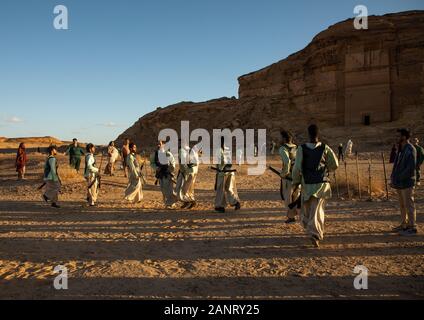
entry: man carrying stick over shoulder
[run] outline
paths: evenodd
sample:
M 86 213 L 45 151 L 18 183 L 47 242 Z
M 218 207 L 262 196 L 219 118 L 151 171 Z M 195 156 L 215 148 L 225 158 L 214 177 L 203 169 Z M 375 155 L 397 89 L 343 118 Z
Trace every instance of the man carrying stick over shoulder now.
M 90 142 L 86 147 L 87 153 L 85 157 L 85 167 L 84 176 L 87 181 L 87 200 L 90 207 L 95 206 L 97 199 L 98 195 L 99 179 L 99 170 L 96 166 L 96 163 L 94 155 L 95 151 L 95 146 Z
M 279 154 L 282 160 L 283 165 L 282 167 L 282 171 L 280 175 L 282 179 L 281 181 L 285 204 L 287 209 L 287 220 L 284 222 L 288 224 L 296 222 L 296 217 L 298 214 L 298 209 L 296 205 L 292 208 L 288 206 L 295 202 L 299 198 L 300 194 L 300 184 L 294 185 L 292 179 L 292 171 L 294 166 L 296 155 L 297 150 L 297 146 L 293 142 L 293 138 L 290 132 L 283 130 L 281 132 L 282 145 L 279 150 Z
M 329 173 L 338 169 L 338 161 L 336 156 L 331 148 L 319 141 L 319 128 L 315 125 L 308 126 L 309 143 L 304 144 L 298 148 L 292 176 L 294 185 L 301 183 L 302 193 L 302 204 L 301 217 L 302 223 L 314 246 L 318 248 L 320 242 L 324 237 L 325 201 L 331 197 L 331 191 Z
M 160 186 L 161 191 L 163 196 L 164 203 L 166 208 L 171 210 L 176 209 L 177 196 L 174 190 L 174 177 L 173 173 L 175 169 L 176 165 L 175 159 L 172 153 L 165 150 L 165 141 L 159 141 L 157 146 L 157 150 L 151 155 L 150 162 L 151 167 L 155 170 L 156 173 L 155 176 Z
M 183 202 L 183 204 L 181 208 L 184 209 L 188 206 L 188 203 L 184 201 L 183 196 L 183 187 L 186 181 L 186 177 L 187 165 L 189 162 L 188 160 L 190 149 L 187 142 L 184 140 L 179 140 L 180 147 L 178 153 L 179 166 L 179 170 L 177 175 L 176 186 L 176 193 L 179 201 Z
M 58 196 L 61 188 L 61 182 L 58 173 L 58 165 L 56 157 L 57 153 L 57 148 L 55 145 L 51 145 L 48 149 L 49 154 L 45 164 L 44 171 L 44 181 L 46 188 L 46 192 L 42 195 L 45 202 L 51 201 L 51 206 L 55 208 L 59 208 L 61 207 L 57 204 L 58 200 Z
M 224 213 L 227 202 L 237 210 L 240 210 L 241 206 L 236 187 L 235 173 L 236 171 L 231 169 L 232 167 L 231 155 L 228 148 L 225 145 L 225 140 L 223 136 L 221 139 L 221 148 L 219 152 L 217 168 L 215 168 L 217 172 L 215 189 L 216 189 L 215 207 L 215 211 Z
M 181 142 L 181 147 L 179 151 L 179 158 L 180 160 L 179 171 L 177 179 L 176 191 L 179 201 L 183 202 L 182 209 L 191 209 L 196 206 L 196 202 L 194 192 L 195 183 L 198 172 L 199 157 L 197 148 L 195 147 L 190 148 L 189 144 L 183 140 Z

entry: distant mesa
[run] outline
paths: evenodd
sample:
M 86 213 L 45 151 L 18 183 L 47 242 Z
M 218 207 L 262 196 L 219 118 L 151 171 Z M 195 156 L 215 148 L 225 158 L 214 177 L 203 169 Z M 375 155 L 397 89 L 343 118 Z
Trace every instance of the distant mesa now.
M 21 142 L 25 143 L 27 147 L 45 147 L 54 144 L 58 146 L 60 146 L 66 143 L 54 137 L 48 136 L 44 137 L 24 137 L 14 138 L 0 137 L 0 148 L 4 149 L 7 148 L 17 148 Z
M 191 129 L 202 128 L 210 130 L 217 128 L 267 128 L 268 140 L 277 140 L 279 131 L 283 128 L 293 131 L 299 140 L 305 139 L 305 127 L 311 123 L 319 124 L 325 139 L 334 145 L 352 138 L 360 149 L 380 148 L 393 143 L 393 129 L 405 125 L 419 135 L 424 135 L 424 11 L 410 11 L 369 17 L 369 30 L 354 30 L 353 18 L 336 24 L 317 35 L 307 47 L 283 60 L 257 71 L 239 77 L 239 98 L 221 98 L 199 103 L 183 102 L 162 108 L 145 115 L 117 138 L 119 142 L 128 137 L 145 148 L 153 148 L 160 130 L 168 127 L 180 131 L 180 121 L 189 119 Z

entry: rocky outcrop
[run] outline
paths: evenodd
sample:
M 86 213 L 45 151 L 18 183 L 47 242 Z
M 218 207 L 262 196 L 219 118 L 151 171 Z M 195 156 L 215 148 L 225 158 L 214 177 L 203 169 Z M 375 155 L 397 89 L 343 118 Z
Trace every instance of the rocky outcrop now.
M 214 128 L 267 128 L 268 139 L 277 139 L 280 128 L 287 128 L 304 137 L 305 126 L 312 122 L 319 123 L 327 139 L 339 139 L 333 143 L 341 142 L 350 137 L 358 140 L 364 147 L 388 142 L 390 132 L 396 127 L 403 125 L 411 127 L 420 133 L 424 133 L 423 123 L 424 93 L 424 11 L 412 11 L 380 16 L 369 17 L 369 30 L 354 30 L 352 19 L 341 22 L 318 34 L 306 48 L 270 66 L 239 78 L 239 99 L 231 98 L 223 98 L 201 103 L 184 102 L 157 110 L 141 118 L 129 129 L 120 136 L 119 140 L 128 137 L 147 147 L 152 147 L 160 130 L 164 128 L 171 128 L 179 130 L 181 120 L 189 120 L 192 128 L 204 128 L 210 130 Z
M 221 98 L 201 103 L 183 102 L 163 108 L 159 108 L 153 112 L 147 114 L 141 118 L 131 127 L 118 137 L 119 141 L 128 138 L 145 148 L 151 148 L 156 145 L 159 132 L 163 129 L 168 128 L 174 129 L 178 132 L 180 131 L 181 121 L 190 120 L 190 129 L 203 128 L 210 131 L 216 128 L 228 128 L 233 127 L 233 114 L 237 111 L 239 101 L 235 98 Z

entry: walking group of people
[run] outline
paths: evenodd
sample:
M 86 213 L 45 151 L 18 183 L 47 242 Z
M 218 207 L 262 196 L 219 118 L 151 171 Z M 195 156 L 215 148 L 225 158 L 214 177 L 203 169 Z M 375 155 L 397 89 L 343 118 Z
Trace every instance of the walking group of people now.
M 287 224 L 296 222 L 296 217 L 300 216 L 300 221 L 310 238 L 313 245 L 317 247 L 324 237 L 325 203 L 332 196 L 329 175 L 339 167 L 339 160 L 330 147 L 319 140 L 319 130 L 315 124 L 308 127 L 309 142 L 299 146 L 293 144 L 293 137 L 288 131 L 281 131 L 282 146 L 280 147 L 279 152 L 283 165 L 281 173 L 281 193 L 287 208 Z M 424 156 L 424 150 L 416 141 L 415 146 L 410 143 L 411 133 L 406 129 L 398 129 L 397 150 L 393 162 L 393 170 L 391 176 L 391 187 L 396 190 L 399 198 L 401 217 L 399 226 L 394 227 L 391 231 L 407 236 L 417 234 L 416 213 L 414 198 L 415 185 L 419 185 L 420 171 Z M 352 145 L 349 139 L 348 147 Z
M 155 173 L 155 185 L 159 185 L 163 196 L 164 205 L 168 209 L 178 209 L 178 203 L 182 203 L 181 209 L 191 209 L 196 206 L 195 189 L 195 184 L 198 172 L 200 151 L 195 145 L 191 146 L 185 141 L 180 141 L 178 172 L 175 179 L 175 173 L 177 166 L 173 154 L 165 149 L 166 141 L 159 141 L 156 150 L 150 157 L 150 165 Z M 242 207 L 237 193 L 235 177 L 236 171 L 232 169 L 230 148 L 226 147 L 223 138 L 216 168 L 216 178 L 215 189 L 216 193 L 215 210 L 219 212 L 225 212 L 227 205 L 233 206 L 236 211 Z M 89 206 L 95 206 L 101 184 L 101 174 L 95 158 L 96 147 L 92 143 L 88 143 L 84 151 L 79 145 L 75 138 L 73 143 L 67 150 L 65 154 L 70 155 L 70 166 L 79 172 L 82 154 L 85 156 L 84 176 L 87 184 L 87 201 Z M 146 181 L 142 173 L 145 163 L 140 163 L 137 154 L 137 145 L 126 139 L 122 148 L 123 166 L 124 173 L 128 180 L 128 184 L 123 198 L 132 203 L 140 203 L 143 199 L 143 185 Z M 48 156 L 44 170 L 44 183 L 42 187 L 47 187 L 43 197 L 46 202 L 50 201 L 55 208 L 60 208 L 57 202 L 61 184 L 58 172 L 58 163 L 56 157 L 58 151 L 56 146 L 52 145 L 48 149 Z M 119 156 L 119 152 L 112 141 L 108 147 L 109 162 L 104 173 L 113 175 L 115 162 Z
M 196 145 L 191 145 L 186 141 L 180 139 L 179 157 L 179 169 L 175 180 L 176 161 L 172 153 L 165 150 L 165 141 L 158 141 L 157 150 L 150 156 L 150 164 L 154 171 L 156 180 L 155 184 L 159 184 L 162 193 L 165 206 L 169 209 L 176 209 L 178 205 L 178 201 L 182 203 L 181 209 L 191 209 L 196 206 L 195 191 L 195 184 L 199 168 L 199 159 L 201 151 Z M 241 206 L 236 187 L 236 170 L 232 169 L 232 163 L 231 159 L 230 148 L 226 146 L 223 138 L 222 138 L 216 166 L 215 197 L 215 211 L 224 213 L 228 204 L 236 210 L 240 210 Z
M 332 197 L 329 175 L 338 169 L 339 159 L 328 145 L 320 141 L 318 127 L 312 124 L 308 129 L 309 141 L 299 146 L 294 143 L 292 134 L 287 131 L 281 131 L 281 146 L 278 151 L 282 161 L 281 180 L 281 194 L 287 210 L 287 224 L 294 223 L 298 219 L 305 229 L 315 247 L 319 246 L 324 237 L 325 206 L 327 200 Z M 199 167 L 201 150 L 195 144 L 191 145 L 186 141 L 179 141 L 178 163 L 178 171 L 175 178 L 177 164 L 173 154 L 165 149 L 166 141 L 159 141 L 156 150 L 150 157 L 150 165 L 155 173 L 155 186 L 159 184 L 166 209 L 177 209 L 180 202 L 182 209 L 191 209 L 196 206 L 195 185 Z M 390 186 L 396 190 L 399 198 L 401 217 L 400 224 L 391 230 L 402 235 L 413 235 L 417 233 L 416 214 L 414 195 L 415 186 L 420 184 L 420 167 L 424 160 L 424 150 L 415 139 L 415 145 L 410 143 L 411 133 L 406 129 L 398 129 L 396 152 L 392 157 L 393 167 Z M 215 190 L 215 211 L 224 213 L 228 205 L 240 211 L 241 205 L 236 186 L 236 174 L 237 170 L 233 168 L 230 148 L 225 145 L 225 139 L 221 138 L 221 146 L 217 155 L 217 166 L 210 168 L 216 171 Z M 96 164 L 95 153 L 97 148 L 89 142 L 84 151 L 75 138 L 65 153 L 70 156 L 69 164 L 79 172 L 82 154 L 85 156 L 84 176 L 87 184 L 87 201 L 89 206 L 95 206 L 101 182 L 100 169 Z M 140 203 L 143 198 L 143 185 L 145 181 L 142 171 L 145 164 L 140 162 L 137 156 L 137 145 L 126 138 L 122 147 L 123 169 L 128 180 L 124 198 L 131 203 Z M 61 183 L 58 171 L 57 146 L 50 146 L 44 169 L 44 185 L 46 189 L 43 197 L 46 202 L 50 201 L 53 207 L 59 208 L 58 199 Z M 112 141 L 108 147 L 108 162 L 105 173 L 114 175 L 114 167 L 120 153 Z M 26 160 L 25 146 L 23 142 L 19 147 L 16 159 L 16 167 L 20 180 L 24 177 Z

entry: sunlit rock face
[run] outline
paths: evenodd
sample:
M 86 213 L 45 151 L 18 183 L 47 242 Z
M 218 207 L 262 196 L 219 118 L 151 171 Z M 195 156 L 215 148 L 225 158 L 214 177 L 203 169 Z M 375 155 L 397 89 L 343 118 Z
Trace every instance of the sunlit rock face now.
M 323 130 L 324 140 L 337 144 L 349 138 L 356 139 L 360 146 L 364 149 L 393 141 L 391 132 L 398 126 L 408 126 L 417 134 L 424 134 L 424 11 L 412 11 L 380 16 L 373 16 L 369 18 L 368 30 L 355 30 L 352 19 L 341 22 L 318 34 L 306 48 L 280 61 L 262 69 L 239 78 L 239 98 L 223 98 L 201 103 L 184 102 L 157 110 L 141 118 L 117 139 L 122 140 L 125 136 L 149 148 L 155 145 L 159 131 L 164 128 L 172 128 L 179 132 L 180 120 L 189 120 L 191 129 L 202 128 L 209 130 L 216 128 L 262 128 L 267 129 L 269 141 L 278 139 L 278 133 L 283 127 L 296 133 L 299 142 L 305 139 L 305 127 L 311 123 L 318 123 Z

